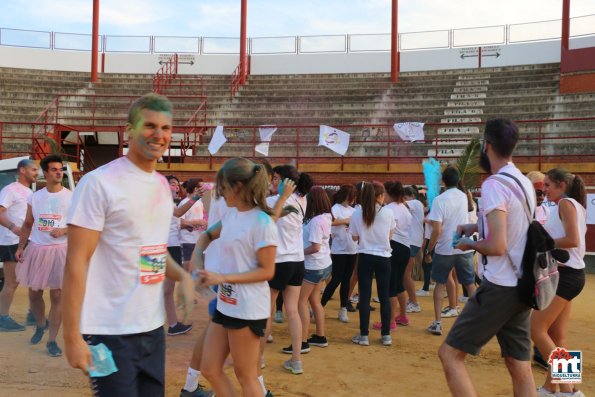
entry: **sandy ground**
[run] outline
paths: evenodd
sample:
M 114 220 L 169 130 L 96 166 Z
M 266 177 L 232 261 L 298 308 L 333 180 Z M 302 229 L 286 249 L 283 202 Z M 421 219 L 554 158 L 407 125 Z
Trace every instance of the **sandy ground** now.
M 327 335 L 330 345 L 326 348 L 312 347 L 311 353 L 303 356 L 305 373 L 296 377 L 282 369 L 282 362 L 289 357 L 280 353 L 281 347 L 290 344 L 286 324 L 274 324 L 274 343 L 267 345 L 266 355 L 265 382 L 275 395 L 283 397 L 334 396 L 443 396 L 449 393 L 436 352 L 444 337 L 429 334 L 426 329 L 432 318 L 431 296 L 420 298 L 423 312 L 410 315 L 410 325 L 398 329 L 393 335 L 394 344 L 390 347 L 383 347 L 379 342 L 379 331 L 370 331 L 370 347 L 361 347 L 351 343 L 350 338 L 358 332 L 358 313 L 350 313 L 350 323 L 344 324 L 337 321 L 338 297 L 329 302 L 327 309 Z M 34 328 L 30 327 L 23 333 L 0 333 L 0 396 L 32 396 L 62 397 L 91 395 L 87 380 L 80 372 L 69 367 L 64 357 L 50 358 L 45 351 L 45 342 L 35 346 L 28 345 Z M 583 384 L 579 386 L 587 396 L 595 396 L 595 315 L 591 302 L 595 301 L 595 275 L 588 275 L 586 288 L 574 302 L 569 333 L 569 348 L 583 351 Z M 206 312 L 205 304 L 201 302 L 195 310 L 193 318 L 194 329 L 187 335 L 167 337 L 167 353 L 166 396 L 177 396 L 185 381 L 186 372 L 195 340 L 204 327 Z M 468 358 L 468 367 L 479 394 L 483 396 L 512 396 L 512 390 L 509 377 L 500 357 L 497 342 L 493 339 L 478 356 Z M 11 311 L 17 320 L 23 321 L 27 310 L 26 290 L 20 287 Z M 532 371 L 539 386 L 545 377 L 545 371 L 534 366 Z M 449 330 L 455 319 L 443 319 L 445 331 Z M 372 321 L 378 321 L 379 315 L 377 311 L 372 314 Z M 64 345 L 59 336 L 59 345 Z

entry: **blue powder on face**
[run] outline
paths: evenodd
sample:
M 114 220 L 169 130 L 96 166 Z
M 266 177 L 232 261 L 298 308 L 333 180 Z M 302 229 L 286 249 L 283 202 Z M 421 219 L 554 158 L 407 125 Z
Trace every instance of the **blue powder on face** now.
M 430 158 L 422 162 L 423 167 L 424 179 L 427 190 L 427 195 L 428 205 L 431 210 L 433 199 L 439 195 L 440 191 L 441 172 L 441 168 L 440 164 L 435 158 Z

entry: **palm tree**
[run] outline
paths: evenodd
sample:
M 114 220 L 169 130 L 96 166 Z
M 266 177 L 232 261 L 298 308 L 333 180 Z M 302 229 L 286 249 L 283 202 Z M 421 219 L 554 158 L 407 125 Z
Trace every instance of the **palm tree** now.
M 469 189 L 477 187 L 477 184 L 479 180 L 480 172 L 479 162 L 480 146 L 480 140 L 479 136 L 475 136 L 471 140 L 460 157 L 456 159 L 455 166 L 458 170 L 460 174 L 462 183 L 465 188 Z

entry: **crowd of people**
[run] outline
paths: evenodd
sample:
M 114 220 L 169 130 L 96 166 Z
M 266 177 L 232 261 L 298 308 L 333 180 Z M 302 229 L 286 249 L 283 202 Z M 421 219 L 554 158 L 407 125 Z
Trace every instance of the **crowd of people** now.
M 430 201 L 416 186 L 405 186 L 399 181 L 344 184 L 336 190 L 322 189 L 311 176 L 290 165 L 270 166 L 268 162 L 233 157 L 220 168 L 213 184 L 194 177 L 185 181 L 156 173 L 156 163 L 170 144 L 172 130 L 172 104 L 164 97 L 149 93 L 130 107 L 127 129 L 129 137 L 129 153 L 83 176 L 73 193 L 62 186 L 62 158 L 50 155 L 40 162 L 47 186 L 33 194 L 30 187 L 39 173 L 35 161 L 24 161 L 18 164 L 18 180 L 0 191 L 0 258 L 4 263 L 6 281 L 0 296 L 0 332 L 26 330 L 8 314 L 17 284 L 28 286 L 31 320 L 35 327 L 30 343 L 39 344 L 48 331 L 47 350 L 50 357 L 63 355 L 56 338 L 63 318 L 65 354 L 71 366 L 90 376 L 95 396 L 164 396 L 165 358 L 165 335 L 183 335 L 193 328 L 187 321 L 198 294 L 209 299 L 209 322 L 196 342 L 180 397 L 228 397 L 238 395 L 223 366 L 230 361 L 244 396 L 272 396 L 263 377 L 265 343 L 273 341 L 271 321 L 286 321 L 291 343 L 280 351 L 291 356 L 282 366 L 296 376 L 306 371 L 301 357 L 315 347 L 330 346 L 325 327 L 325 306 L 339 288 L 339 321 L 350 322 L 349 312 L 359 312 L 359 331 L 350 341 L 359 346 L 370 346 L 370 325 L 381 334 L 375 343 L 391 347 L 393 330 L 411 323 L 409 316 L 422 310 L 418 297 L 433 294 L 434 321 L 426 328 L 431 335 L 442 335 L 442 318 L 457 317 L 438 352 L 451 393 L 459 397 L 476 395 L 465 365 L 466 354 L 476 355 L 495 335 L 512 379 L 514 396 L 584 396 L 571 383 L 553 383 L 549 373 L 543 385 L 536 389 L 531 368 L 531 353 L 542 359 L 558 346 L 565 346 L 572 300 L 580 294 L 585 282 L 585 186 L 580 177 L 560 168 L 524 176 L 511 160 L 519 137 L 515 124 L 502 118 L 486 122 L 478 161 L 487 174 L 517 179 L 518 192 L 491 176 L 483 182 L 479 206 L 463 185 L 459 171 L 450 165 L 442 170 L 443 191 Z M 553 303 L 544 310 L 533 311 L 519 299 L 515 289 L 529 225 L 520 197 L 526 197 L 531 211 L 555 240 L 556 247 L 568 251 L 571 260 L 559 265 L 560 281 Z M 95 370 L 91 349 L 102 343 L 110 349 L 118 371 L 106 376 L 89 375 Z M 416 257 L 423 266 L 423 288 L 416 290 L 412 275 Z M 379 303 L 379 321 L 371 324 L 372 300 Z M 49 290 L 51 307 L 47 315 L 42 291 Z M 208 380 L 212 391 L 199 384 L 202 376 Z M 462 285 L 466 296 L 458 297 L 458 283 Z

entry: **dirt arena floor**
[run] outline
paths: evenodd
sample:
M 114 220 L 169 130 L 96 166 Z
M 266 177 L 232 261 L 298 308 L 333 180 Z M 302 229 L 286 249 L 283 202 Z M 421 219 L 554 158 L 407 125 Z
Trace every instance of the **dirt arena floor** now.
M 327 307 L 327 335 L 330 345 L 326 348 L 313 347 L 310 353 L 303 356 L 304 375 L 293 375 L 282 369 L 282 362 L 289 357 L 280 353 L 281 347 L 290 343 L 286 324 L 274 324 L 274 343 L 267 345 L 264 374 L 266 384 L 278 397 L 341 396 L 448 396 L 447 387 L 436 352 L 445 336 L 434 336 L 425 331 L 432 318 L 432 297 L 419 298 L 424 311 L 410 315 L 410 326 L 398 328 L 393 334 L 393 346 L 384 348 L 379 341 L 379 331 L 370 331 L 370 347 L 362 347 L 352 344 L 350 339 L 358 330 L 358 313 L 350 313 L 350 323 L 344 324 L 337 321 L 338 296 Z M 50 359 L 45 350 L 45 341 L 37 346 L 28 345 L 33 330 L 30 326 L 24 333 L 0 333 L 0 396 L 54 397 L 91 396 L 87 380 L 80 372 L 69 367 L 64 357 Z M 592 302 L 595 302 L 595 275 L 588 275 L 586 288 L 573 304 L 569 334 L 569 348 L 583 352 L 583 384 L 578 386 L 588 396 L 595 396 L 595 313 Z M 194 342 L 205 324 L 206 306 L 201 301 L 191 317 L 195 328 L 187 335 L 167 337 L 167 355 L 166 396 L 177 397 L 185 381 L 186 372 Z M 480 396 L 512 396 L 512 390 L 508 374 L 500 357 L 497 341 L 493 340 L 483 350 L 479 356 L 468 358 L 468 368 Z M 19 288 L 11 311 L 17 320 L 23 321 L 27 310 L 27 296 L 25 288 Z M 537 384 L 541 385 L 546 371 L 534 366 L 533 371 Z M 449 330 L 455 319 L 443 319 L 445 331 Z M 378 310 L 372 314 L 372 320 L 376 322 L 379 318 Z M 233 374 L 232 368 L 227 368 L 228 373 Z M 63 346 L 60 334 L 58 343 Z

